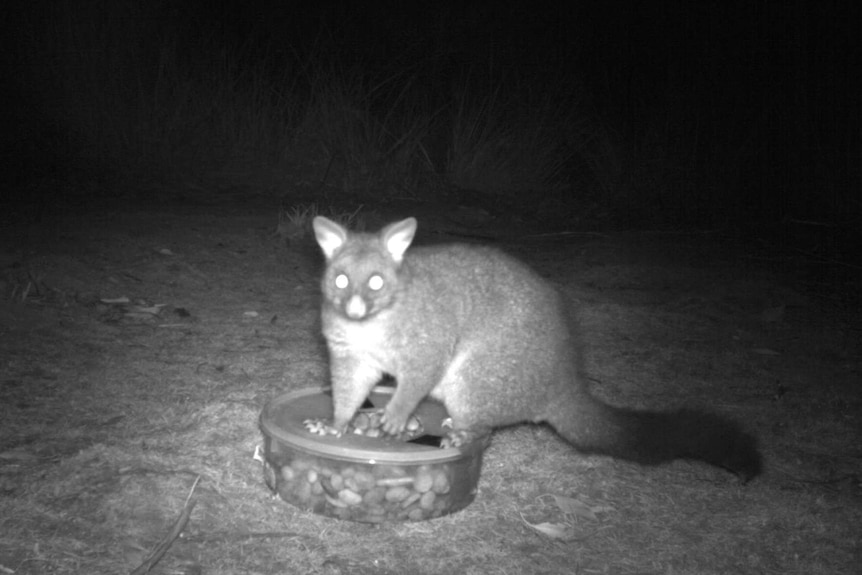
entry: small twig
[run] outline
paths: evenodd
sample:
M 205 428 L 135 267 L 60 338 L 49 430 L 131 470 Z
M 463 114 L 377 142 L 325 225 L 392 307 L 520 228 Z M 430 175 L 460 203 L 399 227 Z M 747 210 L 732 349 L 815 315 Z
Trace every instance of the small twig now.
M 24 302 L 26 301 L 29 295 L 30 290 L 33 285 L 32 281 L 28 281 L 26 285 L 23 289 L 21 295 L 21 301 Z
M 282 539 L 289 538 L 305 538 L 306 536 L 301 533 L 293 531 L 275 531 L 273 532 L 218 532 L 185 536 L 182 540 L 186 542 L 205 543 L 209 544 L 229 542 L 234 543 L 247 540 L 260 539 L 269 539 L 278 538 Z
M 587 236 L 605 238 L 610 238 L 610 234 L 588 231 L 558 231 L 556 232 L 552 232 L 528 234 L 523 235 L 520 237 L 527 238 L 563 237 L 574 236 Z
M 192 500 L 192 496 L 200 480 L 198 475 L 190 491 L 183 509 L 173 526 L 170 532 L 149 555 L 141 565 L 131 572 L 131 575 L 142 575 L 149 572 L 161 559 L 181 533 L 187 524 L 196 502 Z

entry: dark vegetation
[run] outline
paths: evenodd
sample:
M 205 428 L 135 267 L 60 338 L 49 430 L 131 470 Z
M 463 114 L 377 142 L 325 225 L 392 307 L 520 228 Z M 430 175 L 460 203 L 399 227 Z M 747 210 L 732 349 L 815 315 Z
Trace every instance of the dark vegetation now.
M 493 10 L 423 4 L 395 12 L 371 6 L 305 7 L 301 3 L 157 2 L 37 2 L 15 2 L 6 19 L 6 89 L 2 125 L 6 194 L 37 214 L 59 205 L 137 199 L 217 201 L 219 193 L 245 186 L 277 198 L 294 193 L 343 202 L 404 198 L 453 202 L 472 193 L 491 205 L 509 205 L 558 229 L 717 229 L 756 234 L 800 246 L 848 238 L 862 219 L 862 138 L 857 67 L 862 55 L 854 11 L 835 3 L 684 3 L 658 7 L 622 2 L 580 2 L 562 10 L 518 2 L 497 3 Z

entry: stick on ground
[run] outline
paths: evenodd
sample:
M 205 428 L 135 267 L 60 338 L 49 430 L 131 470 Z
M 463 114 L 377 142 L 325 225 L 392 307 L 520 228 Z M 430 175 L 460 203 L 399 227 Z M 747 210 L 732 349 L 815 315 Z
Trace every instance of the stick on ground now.
M 161 559 L 181 533 L 187 524 L 196 502 L 192 500 L 192 496 L 200 480 L 198 475 L 190 491 L 183 509 L 173 526 L 170 532 L 153 550 L 141 565 L 131 572 L 131 575 L 142 575 L 149 572 Z

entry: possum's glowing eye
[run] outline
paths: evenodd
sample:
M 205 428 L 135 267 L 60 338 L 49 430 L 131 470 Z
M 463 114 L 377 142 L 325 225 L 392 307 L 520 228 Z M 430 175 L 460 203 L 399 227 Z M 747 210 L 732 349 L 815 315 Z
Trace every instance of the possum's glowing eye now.
M 379 275 L 374 275 L 369 278 L 368 282 L 368 286 L 371 290 L 376 291 L 380 290 L 383 286 L 384 282 L 383 278 Z
M 349 281 L 348 277 L 344 274 L 339 274 L 335 279 L 335 286 L 340 289 L 345 289 L 349 285 Z

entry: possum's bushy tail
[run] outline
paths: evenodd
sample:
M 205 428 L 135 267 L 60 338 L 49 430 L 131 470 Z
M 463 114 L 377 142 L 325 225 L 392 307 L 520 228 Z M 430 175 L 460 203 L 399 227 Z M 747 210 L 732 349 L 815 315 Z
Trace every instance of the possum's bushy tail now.
M 745 482 L 762 472 L 762 462 L 756 439 L 731 420 L 711 412 L 688 409 L 666 412 L 643 411 L 612 407 L 584 393 L 574 392 L 570 400 L 557 401 L 547 420 L 561 436 L 583 452 L 605 454 L 647 465 L 654 465 L 678 459 L 699 460 L 735 473 Z

